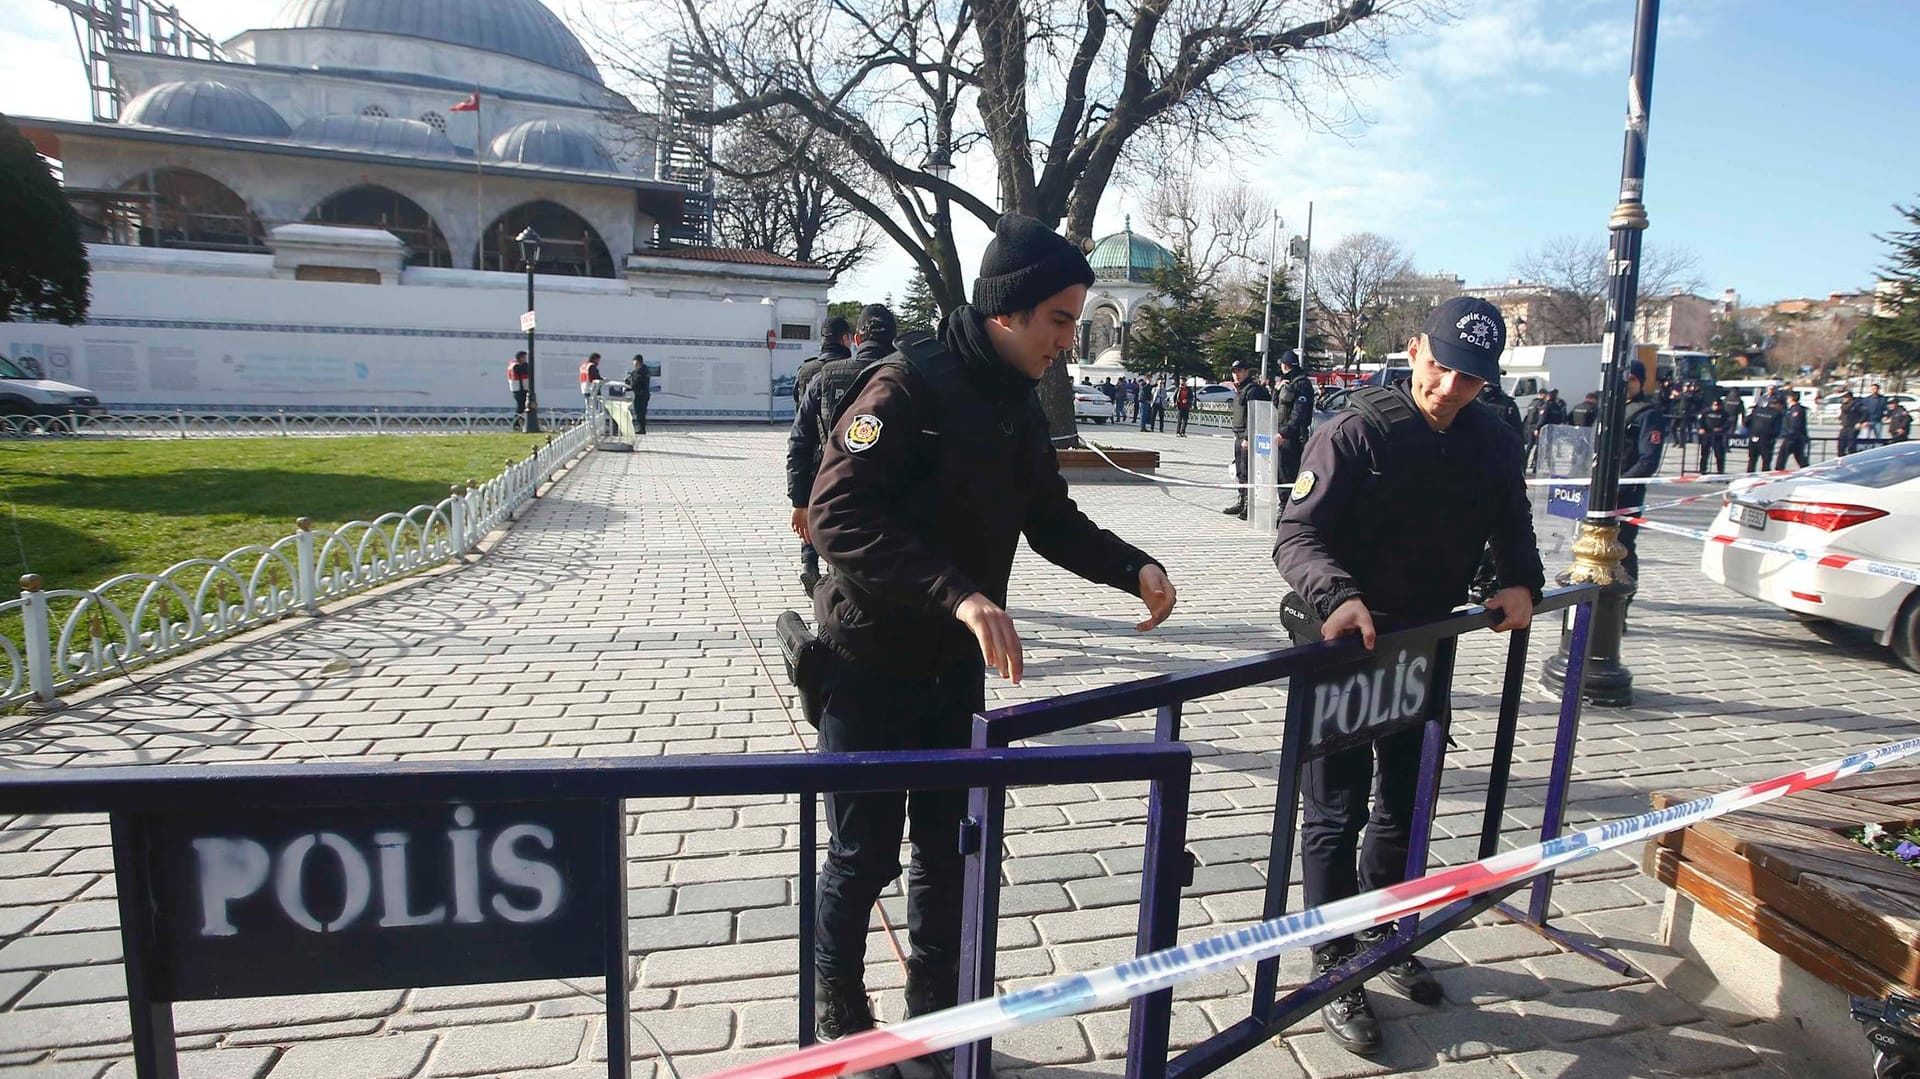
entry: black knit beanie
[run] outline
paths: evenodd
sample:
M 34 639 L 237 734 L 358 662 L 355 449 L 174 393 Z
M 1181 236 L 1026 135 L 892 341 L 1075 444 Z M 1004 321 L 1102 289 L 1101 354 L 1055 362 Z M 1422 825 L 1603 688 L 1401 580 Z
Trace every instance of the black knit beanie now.
M 1096 278 L 1081 250 L 1034 218 L 1006 213 L 997 222 L 994 238 L 986 248 L 972 292 L 973 306 L 986 317 L 1031 309 L 1044 300 L 1073 285 L 1092 286 Z

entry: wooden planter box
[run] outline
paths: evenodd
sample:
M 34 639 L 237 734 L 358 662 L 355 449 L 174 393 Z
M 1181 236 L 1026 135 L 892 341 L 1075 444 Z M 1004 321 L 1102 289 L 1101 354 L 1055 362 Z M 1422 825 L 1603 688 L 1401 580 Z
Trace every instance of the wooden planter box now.
M 1103 447 L 1104 458 L 1090 449 L 1066 448 L 1057 451 L 1061 473 L 1069 484 L 1086 483 L 1150 483 L 1151 479 L 1129 474 L 1124 469 L 1150 477 L 1157 472 L 1160 456 L 1156 451 Z

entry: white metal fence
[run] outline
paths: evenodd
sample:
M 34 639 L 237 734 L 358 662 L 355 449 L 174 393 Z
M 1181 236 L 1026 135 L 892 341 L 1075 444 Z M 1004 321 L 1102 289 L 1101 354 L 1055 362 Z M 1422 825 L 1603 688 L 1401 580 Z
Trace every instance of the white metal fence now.
M 89 589 L 46 589 L 38 574 L 21 577 L 21 598 L 0 604 L 0 706 L 53 699 L 77 687 L 297 613 L 317 611 L 322 604 L 413 573 L 474 549 L 485 535 L 504 521 L 565 463 L 592 445 L 592 426 L 569 420 L 544 446 L 483 484 L 456 484 L 443 501 L 319 531 L 301 517 L 297 531 L 270 544 L 243 547 L 216 559 L 190 559 L 156 574 L 125 573 Z
M 361 435 L 365 434 L 504 433 L 518 430 L 518 417 L 507 412 L 444 414 L 373 411 L 351 413 L 251 412 L 224 413 L 178 410 L 171 412 L 128 413 L 94 417 L 76 413 L 0 416 L 0 440 L 31 438 L 109 439 L 114 438 L 168 439 Z M 580 411 L 541 409 L 542 426 L 556 431 L 581 421 Z

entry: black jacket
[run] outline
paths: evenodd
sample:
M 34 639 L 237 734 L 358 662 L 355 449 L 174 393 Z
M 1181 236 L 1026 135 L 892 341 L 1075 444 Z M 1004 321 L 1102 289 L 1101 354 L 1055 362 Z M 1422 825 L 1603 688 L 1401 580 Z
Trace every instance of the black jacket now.
M 1245 434 L 1248 424 L 1248 403 L 1254 401 L 1269 401 L 1270 396 L 1266 388 L 1250 376 L 1246 380 L 1235 388 L 1235 395 L 1230 405 L 1230 429 L 1237 434 Z
M 823 365 L 833 360 L 847 358 L 852 354 L 849 349 L 835 342 L 830 342 L 822 346 L 818 355 L 802 363 L 796 372 L 793 390 L 793 395 L 796 406 L 803 400 L 807 386 Z
M 1769 405 L 1755 407 L 1747 413 L 1745 422 L 1748 435 L 1751 439 L 1771 442 L 1775 438 L 1779 425 L 1780 414 L 1779 410 Z
M 1276 400 L 1277 418 L 1277 433 L 1294 446 L 1303 445 L 1310 431 L 1314 415 L 1315 390 L 1313 381 L 1307 374 L 1298 371 L 1282 383 Z
M 651 372 L 644 364 L 630 370 L 623 381 L 628 390 L 630 397 L 636 400 L 643 400 L 651 397 Z
M 1568 422 L 1575 426 L 1595 426 L 1598 408 L 1596 401 L 1584 399 L 1572 407 L 1568 416 Z
M 1522 471 L 1525 456 L 1519 438 L 1486 406 L 1476 401 L 1462 410 L 1446 432 L 1435 432 L 1422 420 L 1394 426 L 1391 436 L 1378 430 L 1360 410 L 1350 408 L 1312 434 L 1291 497 L 1280 518 L 1272 557 L 1281 574 L 1322 620 L 1348 598 L 1361 597 L 1370 610 L 1391 616 L 1418 617 L 1442 614 L 1464 602 L 1485 548 L 1491 541 L 1499 587 L 1523 585 L 1539 592 L 1545 581 Z M 1400 388 L 1406 409 L 1414 406 Z
M 1779 434 L 1783 439 L 1805 441 L 1808 437 L 1808 414 L 1805 404 L 1794 404 L 1784 409 L 1780 416 Z
M 975 591 L 1004 606 L 1017 543 L 1023 534 L 1035 553 L 1087 579 L 1137 595 L 1139 570 L 1153 559 L 1087 519 L 1067 491 L 1032 382 L 1002 362 L 992 349 L 981 314 L 963 305 L 947 317 L 937 341 L 916 333 L 901 338 L 901 352 L 862 371 L 825 446 L 810 504 L 809 520 L 814 546 L 835 571 L 815 592 L 815 609 L 822 637 L 841 655 L 905 677 L 929 677 L 981 656 L 971 633 L 952 616 L 960 602 Z

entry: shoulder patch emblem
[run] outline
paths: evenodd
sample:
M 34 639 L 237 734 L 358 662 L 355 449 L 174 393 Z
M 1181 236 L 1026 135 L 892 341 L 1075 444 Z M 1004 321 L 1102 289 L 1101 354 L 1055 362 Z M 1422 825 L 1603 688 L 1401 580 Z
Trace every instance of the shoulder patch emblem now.
M 1298 476 L 1292 486 L 1292 499 L 1297 501 L 1307 498 L 1313 490 L 1317 482 L 1317 476 L 1310 470 L 1303 470 Z
M 1650 443 L 1657 446 L 1661 444 L 1663 440 L 1663 432 L 1656 428 L 1648 432 Z
M 845 431 L 844 444 L 849 453 L 857 453 L 867 450 L 877 443 L 883 427 L 883 421 L 871 414 L 861 414 L 853 417 Z

